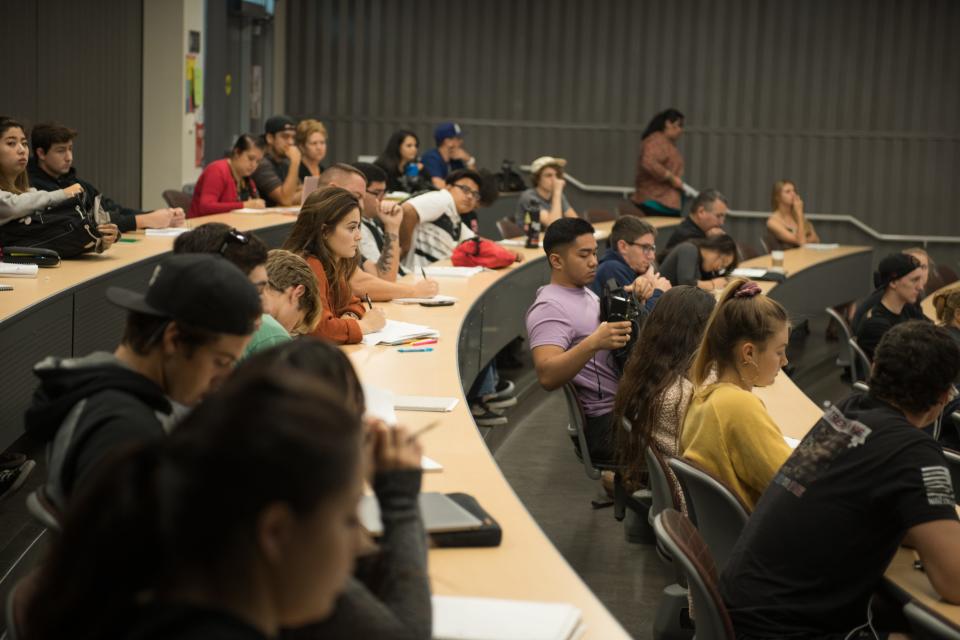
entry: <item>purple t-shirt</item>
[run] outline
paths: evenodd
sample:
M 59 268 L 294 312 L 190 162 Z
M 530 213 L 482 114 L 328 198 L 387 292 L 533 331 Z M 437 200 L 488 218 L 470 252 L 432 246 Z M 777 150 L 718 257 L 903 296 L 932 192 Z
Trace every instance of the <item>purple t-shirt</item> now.
M 570 288 L 549 284 L 539 289 L 534 303 L 527 312 L 526 323 L 531 349 L 541 346 L 554 345 L 568 351 L 595 331 L 600 323 L 600 306 L 598 296 L 588 288 Z M 611 364 L 612 357 L 608 350 L 598 351 L 573 379 L 586 415 L 591 417 L 609 414 L 613 409 L 619 378 Z

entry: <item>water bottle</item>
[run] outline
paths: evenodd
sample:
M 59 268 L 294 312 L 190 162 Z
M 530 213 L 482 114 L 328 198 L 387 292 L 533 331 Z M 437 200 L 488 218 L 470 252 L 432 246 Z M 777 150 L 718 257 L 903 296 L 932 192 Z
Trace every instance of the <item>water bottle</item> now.
M 402 181 L 406 188 L 405 190 L 410 193 L 414 193 L 420 171 L 418 165 L 419 159 L 416 158 L 405 166 Z

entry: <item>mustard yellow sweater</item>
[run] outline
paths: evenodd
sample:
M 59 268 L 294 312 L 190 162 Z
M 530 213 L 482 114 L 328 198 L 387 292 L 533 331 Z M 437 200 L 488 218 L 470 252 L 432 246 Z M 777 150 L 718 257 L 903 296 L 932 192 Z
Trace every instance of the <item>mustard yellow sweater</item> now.
M 681 436 L 682 455 L 697 463 L 731 487 L 752 510 L 775 474 L 792 453 L 780 430 L 769 415 L 759 397 L 731 383 L 720 382 L 703 387 L 695 393 L 684 420 Z

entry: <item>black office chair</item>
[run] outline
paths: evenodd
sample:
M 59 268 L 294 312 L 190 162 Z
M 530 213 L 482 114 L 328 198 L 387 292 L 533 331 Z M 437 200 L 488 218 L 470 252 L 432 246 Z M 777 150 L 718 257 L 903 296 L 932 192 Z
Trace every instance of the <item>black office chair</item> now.
M 168 207 L 174 208 L 178 207 L 183 209 L 184 213 L 188 211 L 191 203 L 192 197 L 182 191 L 170 189 L 163 191 L 162 196 Z
M 718 570 L 707 544 L 687 517 L 672 509 L 666 509 L 654 519 L 654 529 L 658 542 L 670 556 L 675 559 L 684 572 L 695 610 L 697 640 L 735 640 L 732 623 L 719 592 Z
M 585 432 L 585 415 L 574 386 L 569 382 L 563 385 L 563 391 L 567 406 L 569 421 L 567 429 L 569 436 L 574 440 L 576 453 L 583 465 L 586 476 L 592 480 L 600 480 L 603 471 L 614 471 L 614 516 L 619 522 L 624 519 L 627 500 L 626 490 L 622 481 L 622 467 L 612 462 L 594 462 L 591 458 Z
M 718 567 L 722 570 L 725 565 L 742 530 L 746 524 L 749 517 L 749 509 L 734 492 L 718 479 L 695 463 L 686 459 L 672 458 L 667 462 L 677 477 L 685 496 L 688 516 L 701 533 Z
M 921 640 L 960 640 L 960 631 L 955 627 L 945 622 L 938 616 L 915 602 L 910 601 L 903 608 L 903 612 L 909 623 L 912 631 L 911 637 Z
M 856 357 L 849 341 L 854 338 L 852 330 L 844 316 L 839 313 L 832 307 L 828 307 L 824 310 L 830 318 L 839 326 L 842 331 L 846 354 L 839 355 L 837 365 L 849 370 L 851 381 L 855 381 L 855 376 L 853 370 Z
M 515 221 L 508 217 L 504 217 L 495 222 L 502 239 L 508 239 L 522 237 L 525 235 L 524 231 Z
M 855 382 L 864 382 L 869 379 L 871 369 L 872 365 L 870 359 L 856 341 L 855 337 L 850 337 L 847 342 L 851 349 L 853 355 L 852 368 L 852 380 Z

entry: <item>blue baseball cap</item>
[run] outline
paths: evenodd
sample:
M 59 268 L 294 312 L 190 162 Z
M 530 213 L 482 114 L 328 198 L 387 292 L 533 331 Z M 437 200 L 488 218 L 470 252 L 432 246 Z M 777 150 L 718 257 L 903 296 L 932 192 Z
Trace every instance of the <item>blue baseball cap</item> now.
M 445 122 L 435 126 L 434 134 L 435 141 L 437 146 L 441 145 L 443 141 L 449 138 L 462 138 L 464 134 L 459 124 L 452 122 Z

